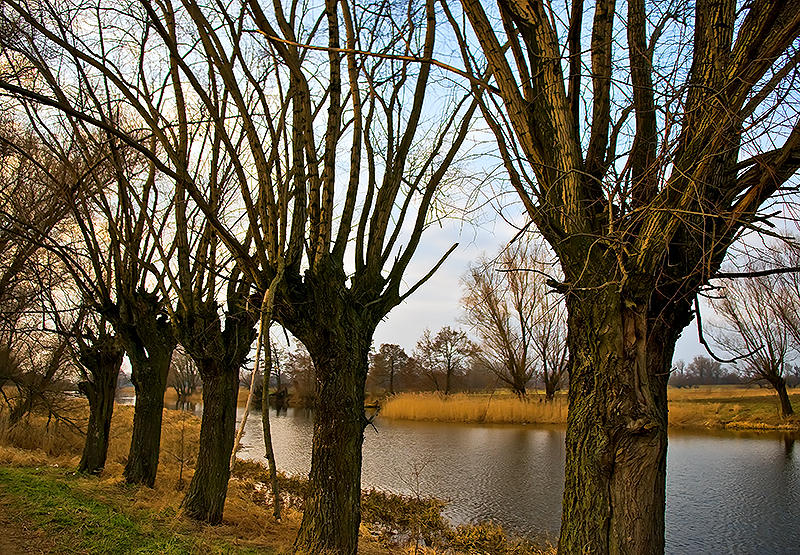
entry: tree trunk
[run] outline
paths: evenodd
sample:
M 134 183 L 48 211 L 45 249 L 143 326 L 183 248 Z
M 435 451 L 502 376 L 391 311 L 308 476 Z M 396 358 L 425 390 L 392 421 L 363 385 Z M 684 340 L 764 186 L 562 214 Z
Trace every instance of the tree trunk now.
M 669 307 L 673 315 L 668 323 L 660 310 L 654 318 L 647 313 L 648 302 L 624 301 L 613 285 L 589 295 L 571 294 L 569 298 L 569 344 L 571 360 L 566 449 L 565 487 L 559 553 L 598 553 L 663 554 L 667 436 L 667 406 L 666 387 L 669 367 L 678 335 L 689 320 L 687 306 Z
M 150 352 L 149 362 L 143 365 L 137 364 L 132 359 L 132 380 L 135 390 L 136 398 L 134 410 L 133 428 L 128 460 L 123 474 L 128 484 L 143 484 L 149 487 L 154 485 L 158 466 L 164 397 L 170 357 L 160 357 Z
M 793 409 L 787 392 L 785 380 L 779 376 L 772 384 L 778 395 L 780 406 L 780 413 L 782 418 L 786 418 L 793 415 Z
M 334 345 L 329 334 L 325 334 L 327 340 L 317 345 L 307 344 L 318 374 L 318 389 L 315 407 L 311 470 L 308 476 L 313 488 L 305 503 L 303 518 L 295 545 L 296 553 L 349 555 L 356 554 L 360 521 L 361 469 L 363 433 L 366 422 L 364 415 L 364 389 L 368 366 L 368 355 L 371 339 L 361 342 L 357 338 L 360 334 L 341 333 Z
M 221 523 L 230 472 L 230 459 L 234 441 L 239 380 L 238 375 L 238 367 L 222 369 L 211 363 L 199 368 L 203 381 L 203 411 L 200 438 L 200 446 L 195 471 L 186 496 L 183 501 L 184 512 L 187 516 L 213 524 Z
M 79 389 L 88 399 L 90 410 L 87 432 L 84 448 L 78 471 L 83 473 L 98 474 L 103 470 L 106 461 L 117 380 L 123 356 L 122 350 L 110 338 L 108 344 L 98 344 L 92 352 L 82 350 L 80 360 L 91 376 L 92 380 L 81 381 L 78 385 Z

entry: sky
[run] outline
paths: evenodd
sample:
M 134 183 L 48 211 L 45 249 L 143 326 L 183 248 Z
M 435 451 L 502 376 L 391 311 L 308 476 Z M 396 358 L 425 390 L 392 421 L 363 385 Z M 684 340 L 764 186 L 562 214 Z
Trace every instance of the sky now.
M 465 292 L 461 280 L 470 265 L 482 256 L 492 257 L 517 234 L 518 229 L 498 216 L 484 213 L 479 224 L 454 220 L 445 220 L 441 226 L 426 231 L 421 244 L 406 274 L 406 288 L 410 287 L 430 270 L 453 243 L 460 244 L 434 276 L 398 307 L 394 308 L 378 327 L 374 336 L 374 345 L 376 349 L 383 343 L 398 344 L 410 354 L 427 327 L 434 333 L 445 326 L 460 327 L 468 332 L 468 327 L 462 320 L 461 299 Z M 688 362 L 697 355 L 707 354 L 697 338 L 696 324 L 694 320 L 684 331 L 677 344 L 674 360 L 682 359 Z M 512 206 L 505 210 L 505 217 L 522 224 L 526 220 L 519 209 Z

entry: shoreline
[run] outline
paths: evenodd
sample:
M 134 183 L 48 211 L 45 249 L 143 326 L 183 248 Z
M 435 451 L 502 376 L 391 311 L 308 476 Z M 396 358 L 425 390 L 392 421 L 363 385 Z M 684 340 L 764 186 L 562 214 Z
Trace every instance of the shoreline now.
M 542 395 L 534 394 L 524 401 L 506 392 L 490 394 L 480 393 L 462 393 L 445 396 L 435 393 L 401 393 L 385 399 L 381 405 L 381 417 L 389 420 L 467 424 L 557 427 L 563 429 L 566 425 L 567 403 L 565 395 L 561 394 L 551 401 L 544 401 Z M 749 388 L 738 386 L 703 386 L 689 390 L 669 388 L 669 430 L 693 432 L 755 432 L 800 433 L 800 418 L 797 414 L 782 419 L 777 412 L 777 400 L 765 388 Z M 795 405 L 800 408 L 800 390 L 794 389 L 790 396 Z

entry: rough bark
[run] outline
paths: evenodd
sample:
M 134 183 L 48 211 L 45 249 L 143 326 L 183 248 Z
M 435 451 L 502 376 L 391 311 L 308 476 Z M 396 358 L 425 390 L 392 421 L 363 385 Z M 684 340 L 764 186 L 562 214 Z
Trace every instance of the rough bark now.
M 78 468 L 79 473 L 99 474 L 103 469 L 106 461 L 117 380 L 124 353 L 111 336 L 106 336 L 87 348 L 81 348 L 80 361 L 88 373 L 87 379 L 78 384 L 79 389 L 88 399 L 90 410 L 86 437 L 82 456 Z
M 198 453 L 196 468 L 183 504 L 184 511 L 187 516 L 213 524 L 219 524 L 222 519 L 230 472 L 229 462 L 234 438 L 239 380 L 237 367 L 234 372 L 229 369 L 219 369 L 212 362 L 200 371 L 203 378 L 203 411 L 200 435 L 200 449 Z
M 187 516 L 212 524 L 221 523 L 230 474 L 231 458 L 236 430 L 236 418 L 240 369 L 248 356 L 255 334 L 255 316 L 246 310 L 245 293 L 248 287 L 244 286 L 240 291 L 229 290 L 224 330 L 218 314 L 216 303 L 211 303 L 190 313 L 181 313 L 175 324 L 183 346 L 196 363 L 203 382 L 203 411 L 200 435 L 200 448 L 194 474 L 183 502 L 184 511 Z
M 136 398 L 134 408 L 133 428 L 128 460 L 123 474 L 128 484 L 142 484 L 150 487 L 154 486 L 159 461 L 163 406 L 167 373 L 169 365 L 169 357 L 161 358 L 151 354 L 149 362 L 143 366 L 132 361 L 132 380 L 135 390 Z
M 294 302 L 278 305 L 276 317 L 306 346 L 314 364 L 317 387 L 314 409 L 314 426 L 310 476 L 311 492 L 305 500 L 304 514 L 294 547 L 297 553 L 352 555 L 357 552 L 360 521 L 361 471 L 363 433 L 367 422 L 364 413 L 364 392 L 368 369 L 368 357 L 375 327 L 379 321 L 368 309 L 354 300 L 360 297 L 344 289 L 341 269 L 334 266 L 321 266 L 319 275 L 306 275 L 303 290 L 294 281 L 289 285 L 290 295 L 296 295 Z M 305 296 L 306 303 L 298 303 L 299 295 Z
M 589 294 L 572 294 L 568 303 L 570 312 L 569 345 L 571 358 L 568 418 L 566 440 L 566 475 L 559 553 L 663 553 L 667 438 L 667 402 L 666 389 L 669 367 L 678 335 L 689 320 L 687 303 L 671 304 L 668 318 L 663 310 L 654 314 L 651 303 L 624 297 L 609 284 L 602 291 Z
M 366 421 L 364 415 L 364 387 L 368 366 L 369 342 L 359 341 L 355 336 L 351 341 L 345 333 L 336 340 L 330 342 L 327 349 L 322 345 L 308 347 L 318 372 L 326 377 L 318 382 L 317 401 L 315 405 L 311 469 L 308 480 L 315 486 L 306 501 L 303 518 L 295 545 L 298 553 L 319 553 L 356 554 L 360 521 L 361 468 L 363 433 Z
M 786 418 L 793 415 L 794 413 L 787 391 L 785 380 L 781 377 L 779 377 L 771 383 L 771 384 L 778 394 L 780 411 L 781 417 Z
M 170 361 L 176 342 L 171 326 L 163 311 L 162 303 L 157 296 L 140 290 L 126 295 L 110 314 L 110 319 L 131 362 L 133 383 L 136 396 L 131 443 L 127 463 L 123 473 L 127 483 L 154 486 L 159 460 L 163 404 Z

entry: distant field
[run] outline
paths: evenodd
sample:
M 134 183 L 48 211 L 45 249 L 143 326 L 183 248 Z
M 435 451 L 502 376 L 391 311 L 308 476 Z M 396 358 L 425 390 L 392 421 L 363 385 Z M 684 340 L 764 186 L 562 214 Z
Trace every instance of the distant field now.
M 566 395 L 562 392 L 551 402 L 545 402 L 541 392 L 530 392 L 527 401 L 521 401 L 508 391 L 492 393 L 456 394 L 447 397 L 433 393 L 403 393 L 389 398 L 382 406 L 381 415 L 386 418 L 448 422 L 515 424 L 565 424 L 567 409 Z M 702 429 L 800 430 L 800 417 L 782 419 L 778 413 L 777 397 L 771 389 L 737 386 L 702 386 L 694 388 L 668 388 L 670 425 L 674 427 Z M 790 398 L 796 410 L 800 410 L 800 390 L 790 390 Z

